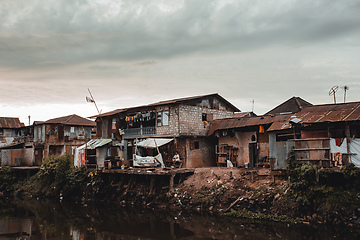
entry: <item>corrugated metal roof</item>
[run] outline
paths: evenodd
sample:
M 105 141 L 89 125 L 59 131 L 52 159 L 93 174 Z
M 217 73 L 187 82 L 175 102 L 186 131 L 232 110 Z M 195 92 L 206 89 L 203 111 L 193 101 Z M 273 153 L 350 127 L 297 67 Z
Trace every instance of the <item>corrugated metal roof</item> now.
M 283 122 L 287 121 L 290 117 L 290 115 L 278 115 L 274 116 L 270 115 L 264 115 L 262 116 L 250 117 L 234 118 L 230 118 L 214 120 L 211 124 L 210 129 L 208 135 L 212 135 L 216 130 L 220 130 L 238 128 L 254 126 L 265 125 L 270 124 L 274 122 Z
M 7 129 L 16 128 L 20 128 L 24 126 L 20 121 L 19 118 L 5 117 L 0 117 L 0 128 L 9 128 Z
M 316 105 L 308 107 L 294 115 L 301 120 L 300 124 L 301 123 L 310 123 L 333 122 L 356 121 L 360 120 L 360 102 L 352 102 L 350 103 L 332 104 L 320 105 Z
M 92 116 L 88 117 L 90 118 L 105 117 L 114 115 L 118 114 L 122 112 L 126 112 L 128 108 L 124 108 L 122 109 L 118 109 L 108 112 L 97 115 Z
M 101 147 L 113 141 L 111 140 L 113 139 L 93 139 L 91 140 L 85 144 L 77 148 L 78 149 L 83 149 L 85 148 L 90 149 L 94 149 L 100 147 Z
M 66 116 L 52 119 L 45 121 L 44 124 L 59 124 L 68 125 L 85 126 L 96 126 L 96 124 L 95 122 L 79 116 L 74 114 L 72 115 Z
M 287 129 L 291 128 L 291 124 L 289 123 L 290 117 L 289 118 L 283 121 L 273 122 L 269 128 L 268 127 L 267 132 L 276 131 L 284 130 Z
M 251 126 L 271 124 L 271 125 L 267 130 L 268 132 L 273 131 L 278 131 L 287 129 L 291 128 L 291 119 L 297 118 L 301 120 L 299 123 L 312 123 L 333 122 L 356 121 L 360 121 L 360 102 L 354 102 L 350 103 L 318 105 L 309 106 L 297 113 L 272 116 L 268 115 L 253 117 L 233 118 L 214 120 L 210 128 L 209 135 L 213 134 L 216 130 L 236 128 L 246 127 Z
M 239 118 L 245 117 L 249 117 L 258 116 L 253 112 L 236 112 L 234 115 L 234 117 Z
M 158 106 L 175 104 L 177 103 L 189 101 L 206 97 L 217 97 L 223 101 L 235 111 L 233 112 L 240 112 L 240 110 L 235 106 L 229 102 L 224 98 L 218 94 L 216 93 L 214 94 L 213 94 L 197 96 L 182 98 L 175 99 L 171 100 L 162 101 L 155 103 L 147 105 L 138 106 L 136 107 L 119 109 L 109 112 L 98 115 L 92 116 L 90 118 L 100 117 L 104 117 L 113 115 L 130 110 L 134 110 L 146 107 L 154 107 Z

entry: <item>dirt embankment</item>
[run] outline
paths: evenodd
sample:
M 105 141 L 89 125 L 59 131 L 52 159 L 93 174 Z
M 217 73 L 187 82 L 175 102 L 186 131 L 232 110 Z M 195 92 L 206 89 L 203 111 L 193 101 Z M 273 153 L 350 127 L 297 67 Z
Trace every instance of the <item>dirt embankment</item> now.
M 193 175 L 189 177 L 183 182 L 176 186 L 173 192 L 168 193 L 172 206 L 187 209 L 192 209 L 198 211 L 208 211 L 216 213 L 222 213 L 235 210 L 250 210 L 254 212 L 260 212 L 266 214 L 270 214 L 273 200 L 280 197 L 280 194 L 285 192 L 289 186 L 288 181 L 284 180 L 286 177 L 276 177 L 274 182 L 274 179 L 270 174 L 269 169 L 252 170 L 232 168 L 217 168 L 200 168 L 196 169 Z
M 290 171 L 291 185 L 287 175 L 276 175 L 267 168 L 253 169 L 225 168 L 196 168 L 194 174 L 184 179 L 184 175 L 175 176 L 175 189 L 169 190 L 169 175 L 152 176 L 148 175 L 107 173 L 71 168 L 69 159 L 50 159 L 34 177 L 14 184 L 14 175 L 10 170 L 0 175 L 6 184 L 1 185 L 5 195 L 14 195 L 19 198 L 52 199 L 81 203 L 94 202 L 106 202 L 112 204 L 128 205 L 153 208 L 171 208 L 184 211 L 210 212 L 216 214 L 228 213 L 241 217 L 282 221 L 294 220 L 305 222 L 316 222 L 345 223 L 349 225 L 360 225 L 360 220 L 360 170 L 354 167 L 345 168 L 339 173 L 318 169 L 314 166 L 300 166 Z
M 239 217 L 271 220 L 280 221 L 293 221 L 307 223 L 329 223 L 344 224 L 356 227 L 360 227 L 360 194 L 356 191 L 351 191 L 326 185 L 312 186 L 305 191 L 298 191 L 294 190 L 294 185 L 304 184 L 304 181 L 290 183 L 289 177 L 285 174 L 274 178 L 269 169 L 263 169 L 253 170 L 232 168 L 197 168 L 194 174 L 176 186 L 174 190 L 166 193 L 167 197 L 162 203 L 159 201 L 157 206 L 168 207 L 178 209 L 219 214 L 227 213 Z

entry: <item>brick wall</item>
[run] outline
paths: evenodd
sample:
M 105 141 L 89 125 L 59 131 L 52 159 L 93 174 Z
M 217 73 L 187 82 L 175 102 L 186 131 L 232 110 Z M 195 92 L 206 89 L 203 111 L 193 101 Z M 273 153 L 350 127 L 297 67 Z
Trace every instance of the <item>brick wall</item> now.
M 176 106 L 172 106 L 169 108 L 168 106 L 164 107 L 163 106 L 161 107 L 157 107 L 156 111 L 158 112 L 165 111 L 169 111 L 170 116 L 169 117 L 169 125 L 167 126 L 156 127 L 156 135 L 161 136 L 178 136 L 178 126 L 179 120 L 178 107 Z
M 158 136 L 179 136 L 183 135 L 192 136 L 207 136 L 210 126 L 210 121 L 202 121 L 202 114 L 212 115 L 213 120 L 217 119 L 233 117 L 235 113 L 223 110 L 211 109 L 205 107 L 197 106 L 184 105 L 176 106 L 174 105 L 170 107 L 169 114 L 170 112 L 169 125 L 165 126 L 157 127 L 156 130 Z M 161 111 L 163 109 L 157 109 L 157 111 Z
M 181 105 L 179 109 L 180 115 L 180 121 L 179 119 L 180 127 L 180 135 L 199 136 L 206 136 L 209 130 L 210 126 L 210 121 L 202 121 L 202 114 L 204 113 L 208 115 L 212 115 L 212 120 L 231 117 L 235 116 L 233 112 L 225 111 L 196 106 Z

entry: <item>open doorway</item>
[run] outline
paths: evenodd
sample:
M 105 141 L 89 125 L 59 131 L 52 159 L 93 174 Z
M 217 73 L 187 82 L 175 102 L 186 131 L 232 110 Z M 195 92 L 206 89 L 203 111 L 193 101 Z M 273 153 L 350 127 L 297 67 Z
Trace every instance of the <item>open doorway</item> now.
M 251 167 L 255 167 L 257 162 L 258 162 L 257 145 L 257 143 L 249 143 L 249 159 L 250 165 Z

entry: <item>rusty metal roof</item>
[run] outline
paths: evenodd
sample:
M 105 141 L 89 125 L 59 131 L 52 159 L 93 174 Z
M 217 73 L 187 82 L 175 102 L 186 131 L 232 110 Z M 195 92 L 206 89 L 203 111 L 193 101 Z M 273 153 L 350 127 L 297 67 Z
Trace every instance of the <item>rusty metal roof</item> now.
M 333 122 L 356 121 L 360 121 L 360 102 L 354 102 L 350 103 L 334 104 L 317 105 L 309 106 L 297 113 L 293 114 L 289 114 L 277 115 L 274 116 L 268 115 L 253 117 L 233 118 L 214 120 L 210 128 L 209 135 L 213 134 L 216 130 L 236 128 L 251 126 L 271 124 L 271 125 L 267 130 L 268 132 L 273 131 L 278 131 L 287 129 L 291 128 L 291 119 L 299 118 L 299 123 L 305 123 L 309 124 L 314 123 Z
M 302 119 L 300 123 L 310 123 L 333 122 L 356 121 L 360 120 L 360 102 L 350 102 L 352 103 L 331 104 L 310 106 L 299 112 L 295 114 L 296 118 Z
M 44 123 L 44 121 L 34 121 L 33 123 L 34 127 L 36 125 L 40 125 Z
M 72 115 L 67 116 L 51 119 L 44 122 L 42 123 L 47 124 L 59 124 L 68 125 L 85 126 L 92 126 L 92 127 L 96 126 L 96 124 L 95 122 L 79 116 L 74 114 Z
M 312 104 L 299 97 L 296 97 L 294 96 L 271 110 L 264 115 L 271 114 L 290 113 L 295 113 L 300 111 L 303 109 L 304 109 L 309 106 L 312 106 Z
M 253 112 L 236 112 L 235 114 L 234 112 L 234 117 L 239 118 L 245 117 L 249 117 L 258 116 Z
M 270 124 L 274 122 L 287 122 L 290 117 L 290 115 L 264 115 L 262 116 L 249 117 L 235 118 L 230 118 L 214 120 L 211 124 L 210 129 L 208 135 L 212 135 L 215 131 L 220 130 L 239 128 L 254 126 L 265 125 Z
M 88 118 L 90 118 L 105 117 L 114 115 L 124 112 L 126 112 L 128 108 L 124 108 L 122 109 L 118 109 L 108 112 L 97 115 L 95 115 Z
M 288 115 L 288 118 L 283 120 L 284 121 L 276 121 L 271 124 L 271 125 L 267 130 L 267 132 L 275 131 L 279 131 L 287 129 L 290 129 L 291 127 L 291 123 L 289 122 L 290 120 L 293 116 L 294 115 Z
M 0 128 L 9 128 L 7 129 L 16 128 L 20 128 L 24 126 L 24 124 L 20 122 L 19 118 L 5 117 L 0 117 Z
M 162 101 L 155 103 L 147 105 L 138 106 L 136 107 L 119 109 L 109 112 L 93 116 L 89 118 L 102 117 L 111 116 L 129 110 L 134 110 L 147 107 L 154 107 L 158 106 L 169 105 L 184 102 L 198 99 L 206 97 L 216 97 L 220 99 L 224 102 L 236 112 L 240 112 L 240 110 L 239 109 L 217 93 L 213 94 L 212 94 L 197 96 L 182 98 L 175 99 L 171 100 Z

